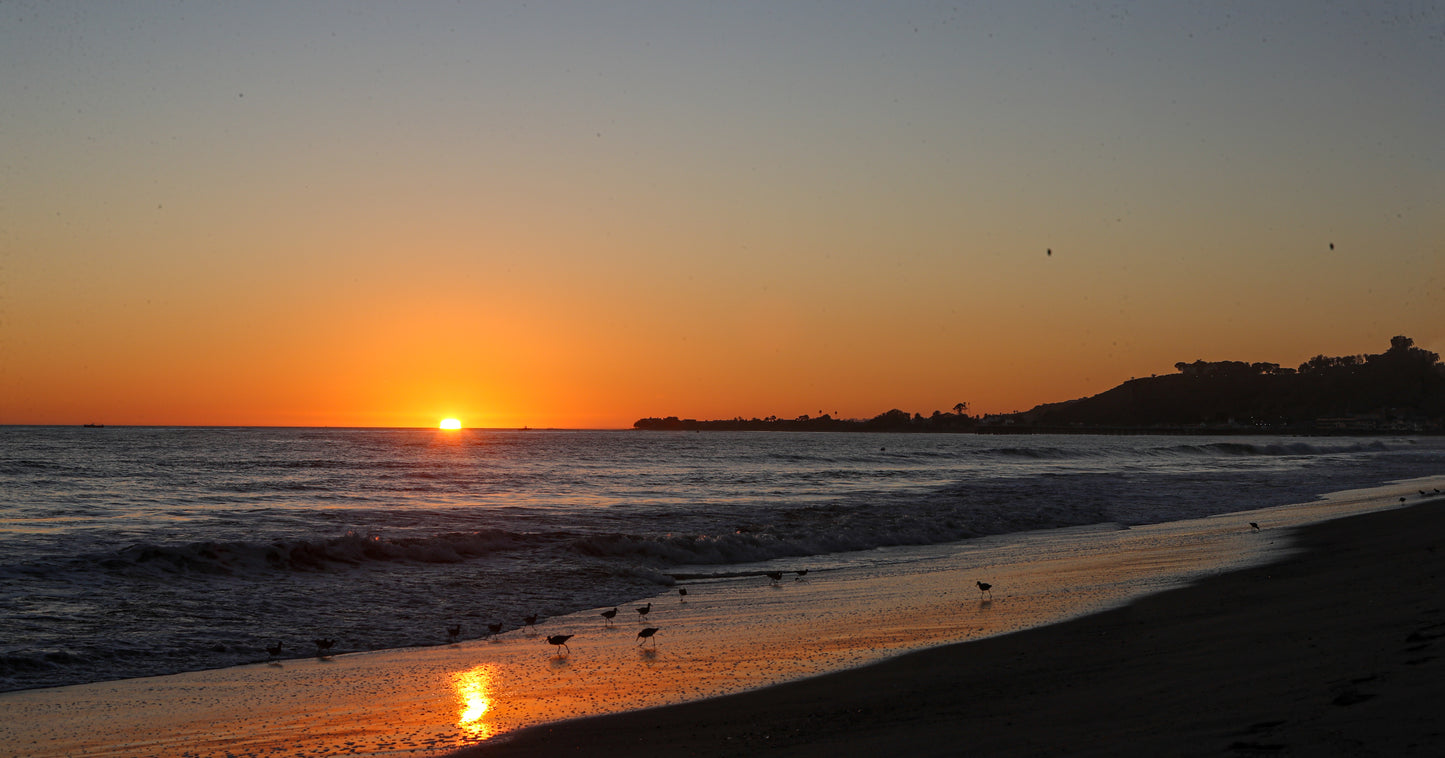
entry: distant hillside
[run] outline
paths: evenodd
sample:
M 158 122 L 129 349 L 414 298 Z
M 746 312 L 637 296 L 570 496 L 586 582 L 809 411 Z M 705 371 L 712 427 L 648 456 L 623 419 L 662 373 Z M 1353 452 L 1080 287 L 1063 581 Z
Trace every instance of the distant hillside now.
M 1445 432 L 1445 369 L 1437 354 L 1415 347 L 1412 339 L 1397 335 L 1383 354 L 1337 357 L 1316 356 L 1295 369 L 1269 363 L 1246 363 L 1237 361 L 1176 363 L 1177 374 L 1131 380 L 1096 396 L 1040 406 L 1022 413 L 977 417 L 967 415 L 967 403 L 955 404 L 953 413 L 934 411 L 928 416 L 894 409 L 869 419 L 839 419 L 826 414 L 785 419 L 775 417 L 702 421 L 673 417 L 640 419 L 635 428 L 658 430 L 879 431 L 1011 433 L 1036 432 L 1271 432 L 1294 433 Z
M 1319 355 L 1294 370 L 1276 364 L 1202 361 L 1176 364 L 1177 374 L 1131 380 L 1099 395 L 1035 408 L 998 419 L 1002 425 L 1026 427 L 1197 427 L 1307 431 L 1445 431 L 1445 370 L 1437 354 L 1415 347 L 1411 338 L 1396 336 L 1384 354 L 1334 357 Z
M 966 404 L 960 403 L 955 408 L 955 413 L 934 412 L 929 417 L 894 409 L 868 419 L 839 419 L 827 414 L 816 416 L 803 415 L 792 419 L 785 419 L 772 416 L 764 418 L 713 420 L 681 419 L 675 416 L 640 419 L 634 423 L 634 428 L 650 430 L 691 431 L 812 431 L 835 432 L 882 431 L 891 432 L 968 432 L 977 428 L 980 420 L 966 414 Z

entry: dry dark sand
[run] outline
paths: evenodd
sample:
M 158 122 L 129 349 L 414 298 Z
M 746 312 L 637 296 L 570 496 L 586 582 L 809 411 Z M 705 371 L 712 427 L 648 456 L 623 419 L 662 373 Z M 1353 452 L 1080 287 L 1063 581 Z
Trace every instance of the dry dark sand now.
M 473 758 L 585 756 L 935 756 L 1137 755 L 1142 756 L 1445 756 L 1445 593 L 1439 583 L 1445 559 L 1445 500 L 1307 526 L 1298 533 L 1303 553 L 1278 563 L 1219 576 L 1139 601 L 1128 607 L 1049 627 L 914 653 L 872 666 L 706 701 L 540 726 L 462 753 Z M 807 629 L 799 629 L 799 644 L 806 644 Z

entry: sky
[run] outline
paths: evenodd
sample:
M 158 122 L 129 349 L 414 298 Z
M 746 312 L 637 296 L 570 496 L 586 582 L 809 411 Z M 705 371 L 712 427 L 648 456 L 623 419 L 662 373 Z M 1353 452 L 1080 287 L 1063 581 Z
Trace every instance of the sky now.
M 1008 412 L 1091 394 L 1198 359 L 1299 364 L 1313 356 L 1382 353 L 1396 334 L 1445 354 L 1445 3 L 1431 2 L 578 2 L 0 2 L 0 424 L 431 426 L 450 416 L 472 427 L 621 428 L 646 415 L 713 418 L 948 411 L 963 401 L 974 414 Z

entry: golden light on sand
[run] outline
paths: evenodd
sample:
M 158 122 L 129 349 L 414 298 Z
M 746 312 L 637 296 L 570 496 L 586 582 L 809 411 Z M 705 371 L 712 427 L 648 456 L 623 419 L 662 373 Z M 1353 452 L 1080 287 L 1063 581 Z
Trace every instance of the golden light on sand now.
M 483 720 L 490 706 L 491 672 L 489 666 L 482 665 L 456 675 L 454 682 L 458 712 L 457 725 L 469 739 L 487 740 L 492 734 L 492 726 Z
M 461 429 L 461 424 L 460 420 L 453 418 L 442 419 L 440 423 L 440 428 L 444 430 L 456 430 Z

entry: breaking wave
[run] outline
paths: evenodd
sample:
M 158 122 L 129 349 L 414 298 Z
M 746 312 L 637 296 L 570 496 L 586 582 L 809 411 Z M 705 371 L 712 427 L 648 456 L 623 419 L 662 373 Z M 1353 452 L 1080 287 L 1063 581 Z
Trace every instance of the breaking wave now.
M 246 575 L 277 571 L 325 571 L 376 562 L 456 563 L 528 546 L 536 538 L 502 530 L 489 530 L 415 537 L 390 537 L 352 532 L 334 538 L 256 542 L 195 542 L 180 544 L 136 544 L 109 555 L 93 559 L 93 563 L 113 572 L 136 573 Z

